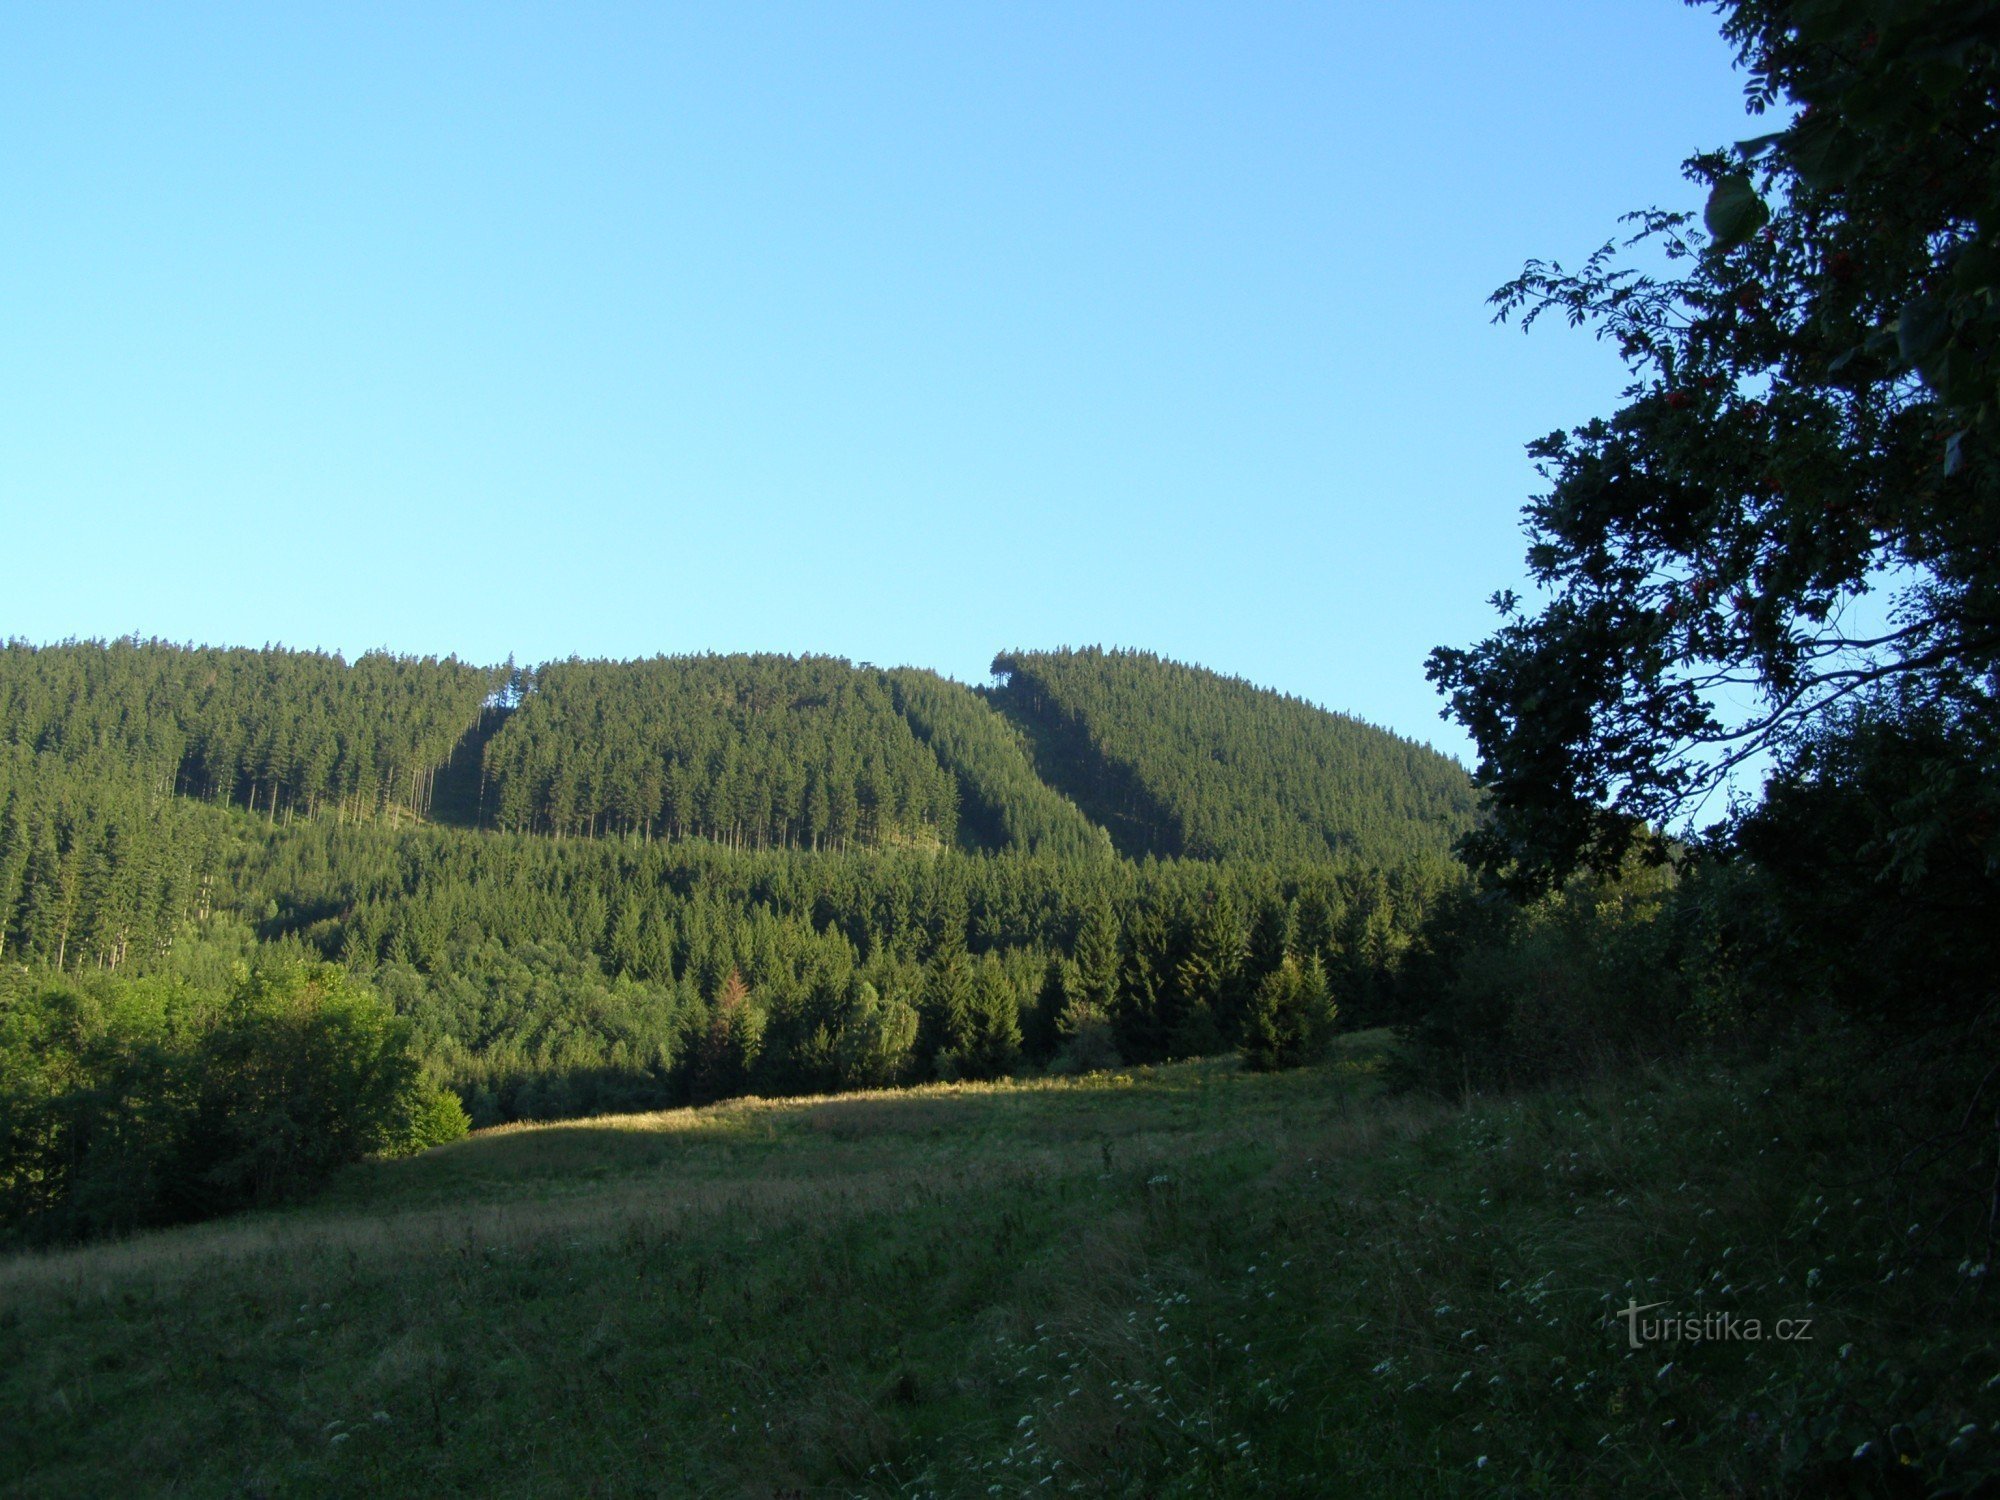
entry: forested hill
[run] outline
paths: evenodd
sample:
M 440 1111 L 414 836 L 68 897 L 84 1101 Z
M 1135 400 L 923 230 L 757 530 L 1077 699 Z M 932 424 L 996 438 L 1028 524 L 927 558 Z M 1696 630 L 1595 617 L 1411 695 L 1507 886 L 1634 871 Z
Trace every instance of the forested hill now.
M 1443 854 L 1470 822 L 1473 795 L 1466 774 L 1448 758 L 1371 726 L 1241 682 L 1146 655 L 1095 652 L 1002 656 L 1013 682 L 985 696 L 926 671 L 856 667 L 839 658 L 744 655 L 553 663 L 527 676 L 520 707 L 485 747 L 485 818 L 498 828 L 549 833 L 700 837 L 738 847 L 860 848 L 902 845 L 1083 854 L 1122 853 L 1395 864 L 1415 855 Z
M 1022 713 L 1029 673 L 993 695 L 908 667 L 885 671 L 828 657 L 712 656 L 484 669 L 455 661 L 116 642 L 0 650 L 0 1051 L 26 1057 L 56 1035 L 87 1048 L 116 1031 L 141 1081 L 175 1005 L 223 1016 L 262 1003 L 240 973 L 339 961 L 408 1023 L 419 1056 L 481 1122 L 1002 1072 L 1064 1056 L 1078 1067 L 1204 1054 L 1237 1044 L 1257 988 L 1274 975 L 1315 973 L 1355 1025 L 1393 1017 L 1397 966 L 1425 914 L 1460 877 L 1442 851 L 1467 806 L 1458 768 L 1379 731 L 1189 669 L 1118 657 L 1112 667 L 1147 670 L 1120 699 L 1056 669 L 1041 712 Z M 1105 819 L 1128 851 L 1229 856 L 1152 861 L 1119 858 Z M 1205 760 L 1240 788 L 1182 774 Z M 1076 705 L 1052 736 L 1054 702 Z
M 844 847 L 902 843 L 948 846 L 957 836 L 958 798 L 955 780 L 910 728 L 881 675 L 833 658 L 737 655 L 550 663 L 532 674 L 520 706 L 485 748 L 487 809 L 500 828 L 568 834 L 618 833 L 708 839 L 738 847 Z
M 466 827 L 560 836 L 701 839 L 740 849 L 950 848 L 1090 858 L 1145 854 L 1386 866 L 1446 851 L 1471 818 L 1471 788 L 1460 767 L 1420 745 L 1246 683 L 1137 653 L 1015 653 L 997 660 L 1009 683 L 983 692 L 913 667 L 885 671 L 826 656 L 712 655 L 556 662 L 526 670 L 372 653 L 351 662 L 320 652 L 208 648 L 125 640 L 0 648 L 0 742 L 15 758 L 7 775 L 17 800 L 59 778 L 71 802 L 88 785 L 118 786 L 242 806 L 273 820 L 427 818 Z
M 960 842 L 969 848 L 1006 849 L 1071 856 L 1093 856 L 1111 853 L 1111 840 L 1068 799 L 1037 776 L 1024 738 L 973 689 L 929 671 L 901 667 L 887 673 L 896 704 L 917 734 L 958 778 L 960 793 Z
M 1070 803 L 1038 779 L 1019 736 L 969 688 L 922 670 L 858 668 L 839 658 L 764 655 L 703 656 L 627 662 L 562 661 L 521 676 L 521 702 L 484 748 L 483 818 L 491 827 L 528 832 L 705 839 L 738 848 L 841 849 L 904 846 L 1109 855 L 1110 841 Z
M 987 695 L 1030 738 L 1040 773 L 1110 832 L 1122 853 L 1215 859 L 1350 859 L 1385 865 L 1418 854 L 1444 853 L 1471 824 L 1475 809 L 1473 787 L 1461 766 L 1430 748 L 1341 714 L 1228 677 L 1140 651 L 1003 652 L 992 665 L 1002 683 Z

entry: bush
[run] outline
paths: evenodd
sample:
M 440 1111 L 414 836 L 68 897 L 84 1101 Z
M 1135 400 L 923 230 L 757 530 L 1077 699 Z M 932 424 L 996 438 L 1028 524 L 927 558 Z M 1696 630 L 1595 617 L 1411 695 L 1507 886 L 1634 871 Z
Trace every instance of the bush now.
M 1885 695 L 1863 703 L 1834 726 L 1793 746 L 1767 784 L 1764 802 L 1736 821 L 1732 834 L 1755 877 L 1739 919 L 1741 963 L 1754 971 L 1758 988 L 1798 1008 L 1820 1005 L 1904 1036 L 1966 1022 L 1995 1005 L 2000 960 L 2000 749 L 1981 722 Z
M 1094 1008 L 1076 1007 L 1066 1014 L 1065 1035 L 1049 1065 L 1049 1072 L 1060 1075 L 1079 1075 L 1118 1069 L 1123 1063 L 1112 1024 Z
M 431 1087 L 419 1091 L 411 1104 L 405 1129 L 398 1140 L 384 1151 L 386 1155 L 414 1155 L 431 1148 L 461 1139 L 469 1133 L 471 1125 L 470 1117 L 456 1094 L 446 1088 Z
M 1499 891 L 1466 887 L 1439 904 L 1420 934 L 1403 973 L 1405 1005 L 1416 1018 L 1404 1028 L 1403 1067 L 1418 1084 L 1447 1092 L 1577 1078 L 1678 1049 L 1690 1033 L 1688 1019 L 1697 1001 L 1684 964 L 1685 895 L 1675 870 L 1635 862 L 1615 878 L 1577 877 L 1562 891 L 1523 905 Z
M 374 1152 L 414 1150 L 463 1133 L 466 1121 L 457 1101 L 422 1084 L 405 1023 L 336 964 L 312 963 L 239 971 L 226 995 L 164 980 L 20 980 L 0 996 L 0 1232 L 37 1240 L 76 1238 L 198 1218 L 301 1197 L 342 1165 Z
M 1432 911 L 1402 972 L 1405 1001 L 1417 1018 L 1406 1030 L 1405 1064 L 1419 1083 L 1450 1091 L 1574 1078 L 1723 1038 L 1764 1046 L 1830 1025 L 1862 1024 L 1888 1045 L 1979 1024 L 1995 1012 L 2000 937 L 2000 750 L 1974 718 L 1886 693 L 1857 702 L 1847 713 L 1787 746 L 1766 783 L 1763 800 L 1669 866 L 1630 861 L 1617 875 L 1578 877 L 1557 893 L 1521 905 L 1495 890 L 1461 889 Z

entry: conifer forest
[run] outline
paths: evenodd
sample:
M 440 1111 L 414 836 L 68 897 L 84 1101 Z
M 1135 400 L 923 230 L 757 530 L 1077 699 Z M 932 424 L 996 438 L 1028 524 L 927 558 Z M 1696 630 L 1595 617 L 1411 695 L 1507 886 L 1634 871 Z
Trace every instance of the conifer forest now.
M 1383 730 L 1196 669 L 1137 653 L 1005 654 L 1002 686 L 982 692 L 919 670 L 880 671 L 826 658 L 708 656 L 481 669 L 447 659 L 202 649 L 126 640 L 0 650 L 0 958 L 7 961 L 10 1079 L 35 1078 L 42 1110 L 71 1113 L 117 1059 L 184 1025 L 191 992 L 228 994 L 233 971 L 336 964 L 407 1031 L 412 1065 L 479 1125 L 1015 1073 L 1019 1070 L 1216 1055 L 1238 1045 L 1259 986 L 1293 959 L 1338 986 L 1355 1025 L 1395 1020 L 1391 976 L 1424 915 L 1455 881 L 1450 840 L 1471 826 L 1475 793 L 1455 762 Z M 72 1116 L 15 1138 L 44 1161 L 15 1175 L 14 1223 L 122 1225 L 173 1212 L 169 1198 L 98 1194 L 92 1174 L 127 1142 L 83 1140 Z

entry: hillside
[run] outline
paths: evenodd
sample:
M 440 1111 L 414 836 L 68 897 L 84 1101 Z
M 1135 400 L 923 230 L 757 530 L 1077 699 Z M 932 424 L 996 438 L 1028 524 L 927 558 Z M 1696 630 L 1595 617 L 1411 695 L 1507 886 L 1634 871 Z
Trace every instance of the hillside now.
M 520 708 L 502 715 L 484 747 L 480 821 L 499 828 L 542 832 L 703 838 L 741 848 L 842 849 L 907 845 L 1091 856 L 1110 852 L 1107 839 L 1070 802 L 1039 779 L 1018 734 L 971 689 L 924 670 L 856 667 L 834 657 L 668 656 L 644 662 L 555 662 L 523 675 Z
M 1110 831 L 1121 852 L 1207 859 L 1340 859 L 1383 865 L 1414 854 L 1444 854 L 1473 821 L 1473 786 L 1458 764 L 1428 748 L 1354 719 L 1244 682 L 1144 652 L 1092 650 L 1002 653 L 992 665 L 1002 682 L 988 698 L 1029 736 L 1041 774 Z
M 1330 1068 L 1265 1077 L 1199 1063 L 1091 1077 L 713 1108 L 490 1132 L 411 1160 L 360 1164 L 312 1206 L 0 1263 L 0 1486 L 15 1495 L 728 1494 L 955 1495 L 1969 1493 L 1995 1460 L 1991 1316 L 1963 1309 L 1957 1271 L 1914 1254 L 1903 1231 L 1910 1205 L 1873 1173 L 1895 1150 L 1826 1108 L 1810 1062 L 1731 1079 L 1697 1071 L 1463 1107 L 1375 1094 L 1381 1037 L 1359 1036 Z M 1627 1345 L 1627 1300 L 1764 1320 L 1807 1319 L 1805 1339 Z
M 201 649 L 122 641 L 0 652 L 0 1026 L 53 1027 L 76 1049 L 64 1096 L 84 1111 L 117 1094 L 139 1116 L 156 1108 L 147 1069 L 171 1042 L 146 1020 L 160 992 L 123 988 L 155 979 L 218 1013 L 236 1002 L 238 970 L 339 961 L 405 1020 L 421 1064 L 483 1125 L 759 1093 L 768 1096 L 1216 1053 L 1234 1046 L 1256 988 L 1287 961 L 1319 965 L 1349 1026 L 1397 1019 L 1396 972 L 1426 914 L 1458 879 L 1418 786 L 1377 787 L 1361 821 L 1215 859 L 1120 859 L 1105 826 L 1095 749 L 1064 765 L 1026 722 L 971 689 L 915 668 L 884 671 L 831 658 L 748 656 L 556 663 L 519 672 L 420 659 Z M 1246 733 L 1238 760 L 1263 777 L 1227 803 L 1249 830 L 1289 827 L 1272 791 L 1312 783 L 1306 764 L 1350 723 L 1314 711 L 1294 745 L 1300 768 L 1272 773 L 1273 747 Z M 1351 725 L 1399 776 L 1403 742 Z M 1162 742 L 1140 762 L 1173 767 L 1195 750 Z M 103 1016 L 103 1035 L 50 1018 Z M 1163 737 L 1188 715 L 1165 703 Z M 1279 699 L 1242 689 L 1262 713 Z
M 570 834 L 617 833 L 705 838 L 737 847 L 841 848 L 902 842 L 948 846 L 956 840 L 957 784 L 905 721 L 881 675 L 833 658 L 764 656 L 661 657 L 639 662 L 550 662 L 530 675 L 519 707 L 484 749 L 489 818 L 501 828 Z
M 966 847 L 1094 857 L 1112 853 L 1110 840 L 1102 829 L 1092 824 L 1073 803 L 1037 775 L 1026 740 L 977 693 L 963 684 L 920 669 L 900 668 L 886 673 L 897 705 L 919 737 L 956 776 L 960 791 L 960 835 Z
M 583 837 L 696 838 L 739 848 L 849 849 L 904 846 L 1096 856 L 1106 853 L 1385 865 L 1446 852 L 1471 817 L 1470 785 L 1455 764 L 1397 736 L 1233 679 L 1134 653 L 1014 653 L 1002 657 L 1008 684 L 980 693 L 921 669 L 879 670 L 830 657 L 750 655 L 555 662 L 521 671 L 373 652 L 350 663 L 320 652 L 208 648 L 126 640 L 0 647 L 0 741 L 75 776 L 121 781 L 288 818 L 426 817 L 458 826 Z

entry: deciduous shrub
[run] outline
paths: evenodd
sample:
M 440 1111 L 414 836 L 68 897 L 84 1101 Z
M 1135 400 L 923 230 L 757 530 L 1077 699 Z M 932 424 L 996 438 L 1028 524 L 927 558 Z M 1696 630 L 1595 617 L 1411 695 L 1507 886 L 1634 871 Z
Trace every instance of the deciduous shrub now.
M 464 1134 L 467 1122 L 459 1102 L 422 1079 L 405 1022 L 336 964 L 292 964 L 238 972 L 226 994 L 171 980 L 20 980 L 0 993 L 0 1234 L 35 1240 L 76 1238 L 192 1219 L 301 1197 L 343 1164 L 375 1152 L 408 1153 Z

